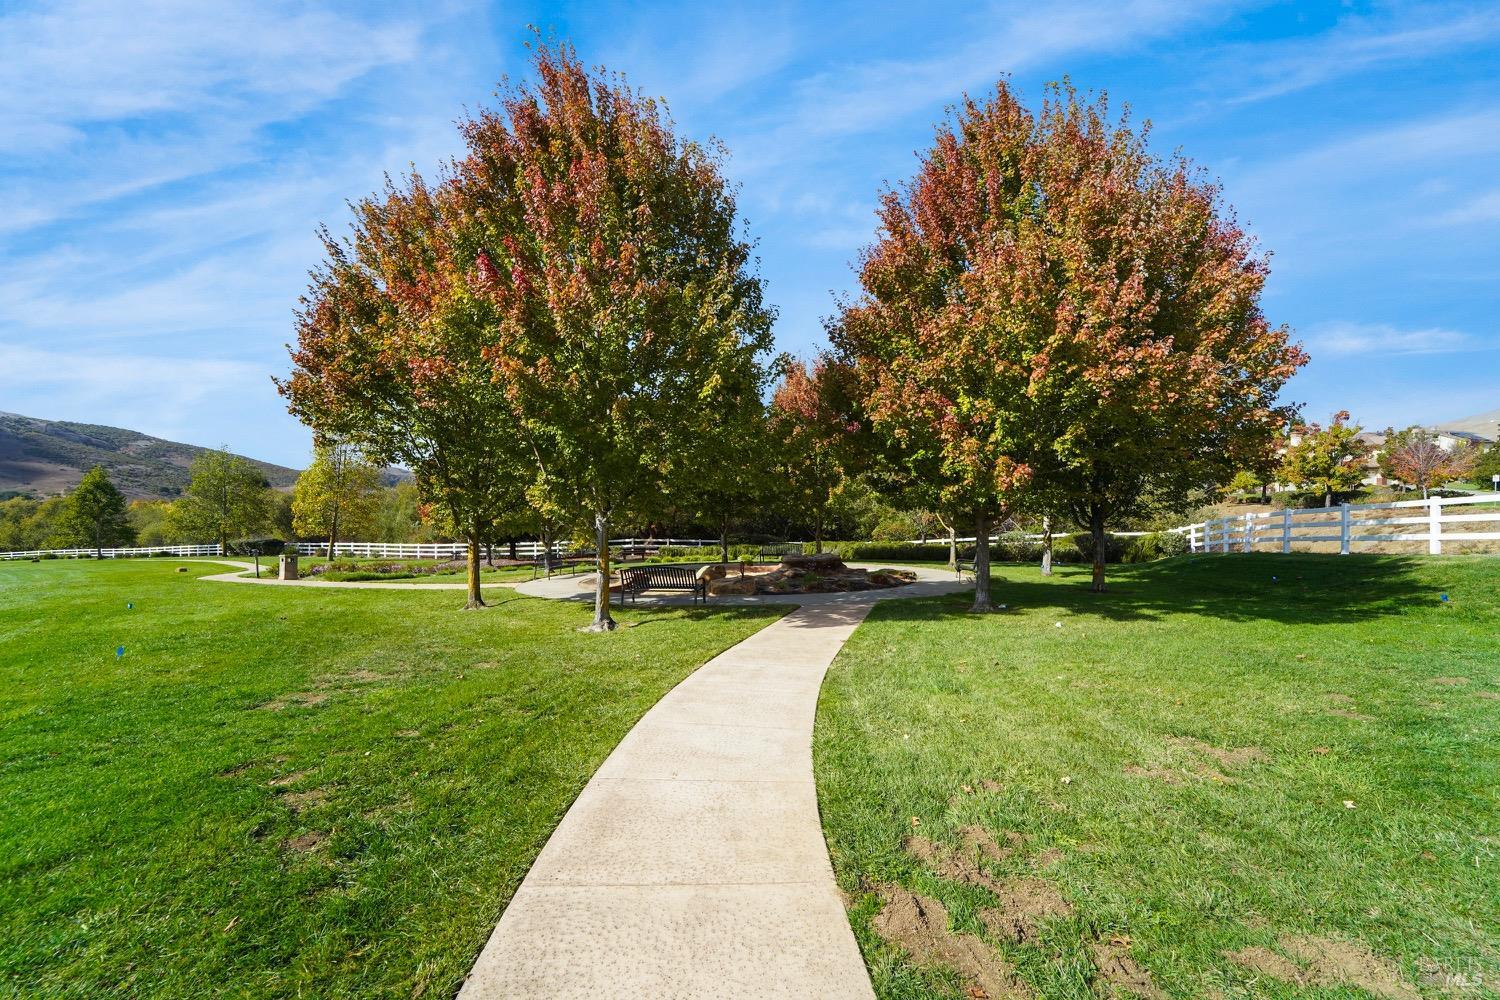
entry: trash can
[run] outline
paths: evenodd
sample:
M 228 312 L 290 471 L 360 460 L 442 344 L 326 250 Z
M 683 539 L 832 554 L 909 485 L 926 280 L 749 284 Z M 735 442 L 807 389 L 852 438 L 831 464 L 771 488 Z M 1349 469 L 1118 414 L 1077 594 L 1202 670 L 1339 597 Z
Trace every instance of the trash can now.
M 283 553 L 279 558 L 279 580 L 298 580 L 298 555 L 293 551 L 292 553 Z

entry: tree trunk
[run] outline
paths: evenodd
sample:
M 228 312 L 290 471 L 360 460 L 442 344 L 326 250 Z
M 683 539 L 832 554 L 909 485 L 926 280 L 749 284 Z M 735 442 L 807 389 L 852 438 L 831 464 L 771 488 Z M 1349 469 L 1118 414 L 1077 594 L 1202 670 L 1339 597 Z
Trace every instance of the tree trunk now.
M 1106 553 L 1104 511 L 1103 505 L 1093 504 L 1090 508 L 1090 530 L 1093 550 L 1092 561 L 1091 591 L 1098 593 L 1107 592 L 1106 573 Z
M 594 620 L 587 630 L 593 632 L 604 632 L 614 630 L 617 626 L 610 614 L 610 556 L 608 544 L 608 515 L 604 512 L 596 512 L 595 517 L 597 558 L 596 563 L 597 571 Z
M 482 597 L 480 582 L 480 552 L 479 527 L 477 521 L 467 541 L 467 601 L 465 607 L 468 611 L 485 607 Z
M 727 565 L 729 561 L 729 549 L 727 539 L 727 517 L 721 519 L 721 532 L 720 539 L 721 561 Z
M 815 519 L 814 544 L 814 554 L 822 554 L 822 533 L 823 523 L 821 513 Z
M 335 548 L 337 533 L 337 517 L 335 516 L 330 523 L 330 530 L 328 543 L 327 558 L 331 563 L 335 556 Z
M 992 610 L 990 586 L 989 521 L 987 515 L 982 512 L 977 515 L 974 559 L 975 593 L 971 613 L 986 613 Z
M 1331 507 L 1333 504 L 1333 493 L 1331 488 L 1326 488 L 1325 492 L 1323 507 Z
M 518 560 L 517 551 L 517 540 L 514 536 L 509 539 L 508 546 L 508 555 L 510 560 L 514 562 Z
M 102 525 L 96 524 L 95 531 L 96 553 L 96 559 L 102 560 L 102 535 L 103 537 Z
M 958 564 L 956 533 L 956 529 L 952 527 L 948 527 L 947 531 L 948 543 L 948 569 L 956 573 Z
M 1261 500 L 1262 504 L 1269 504 L 1270 501 L 1269 496 L 1269 483 L 1261 483 Z
M 1043 516 L 1043 546 L 1041 568 L 1042 576 L 1052 576 L 1053 541 L 1050 517 Z

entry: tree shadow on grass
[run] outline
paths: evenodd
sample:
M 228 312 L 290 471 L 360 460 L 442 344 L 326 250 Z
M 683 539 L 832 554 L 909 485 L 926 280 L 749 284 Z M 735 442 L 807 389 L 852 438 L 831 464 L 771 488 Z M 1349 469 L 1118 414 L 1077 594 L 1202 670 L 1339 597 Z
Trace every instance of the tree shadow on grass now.
M 1418 558 L 1394 556 L 1255 553 L 1184 556 L 1152 563 L 1109 567 L 1107 593 L 1090 593 L 1087 568 L 1063 567 L 1055 578 L 1045 581 L 1035 567 L 1005 567 L 992 578 L 991 594 L 996 606 L 1006 604 L 1009 611 L 1049 610 L 1115 621 L 1153 621 L 1188 615 L 1232 621 L 1270 621 L 1291 624 L 1349 623 L 1403 614 L 1416 606 L 1440 603 L 1440 591 L 1419 571 L 1424 564 Z M 961 593 L 938 598 L 884 602 L 871 614 L 871 619 L 917 621 L 969 616 L 970 593 Z
M 693 622 L 736 621 L 762 619 L 769 624 L 795 609 L 788 606 L 724 605 L 709 608 L 664 604 L 643 606 L 651 610 L 618 619 L 623 627 L 636 628 L 658 623 L 689 621 Z M 611 609 L 617 614 L 619 609 Z

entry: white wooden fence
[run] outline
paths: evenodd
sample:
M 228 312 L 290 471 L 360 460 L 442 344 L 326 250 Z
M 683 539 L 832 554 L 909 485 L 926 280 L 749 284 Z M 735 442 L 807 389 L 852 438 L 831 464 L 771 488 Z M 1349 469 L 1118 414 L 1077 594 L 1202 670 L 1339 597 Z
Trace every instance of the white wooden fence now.
M 340 542 L 335 545 L 335 556 L 401 559 L 461 559 L 466 557 L 466 542 L 450 542 L 412 544 L 369 542 Z M 106 547 L 101 551 L 104 558 L 144 557 L 162 554 L 182 556 L 221 556 L 220 546 L 213 543 L 146 547 Z M 616 548 L 717 547 L 717 539 L 637 538 L 610 539 L 610 546 Z M 74 558 L 92 557 L 97 553 L 93 547 L 0 552 L 0 559 L 28 559 L 41 557 Z M 303 556 L 326 555 L 327 543 L 297 542 L 287 546 Z M 516 545 L 517 556 L 530 559 L 541 553 L 543 548 L 540 542 L 521 542 Z M 570 543 L 560 542 L 552 545 L 554 553 L 564 553 L 570 549 Z M 509 544 L 497 543 L 494 547 L 498 555 L 509 554 Z
M 146 557 L 163 554 L 182 556 L 216 556 L 221 554 L 218 543 L 144 547 L 106 547 L 102 549 L 102 557 L 110 558 Z M 0 560 L 29 559 L 42 557 L 73 558 L 94 557 L 100 550 L 90 547 L 86 548 L 52 549 L 0 552 Z
M 1330 507 L 1261 512 L 1208 520 L 1173 530 L 1187 534 L 1192 552 L 1293 551 L 1295 546 L 1337 543 L 1339 554 L 1350 554 L 1361 546 L 1397 542 L 1426 543 L 1428 554 L 1441 554 L 1466 543 L 1500 541 L 1500 492 L 1375 504 L 1346 504 Z M 1487 504 L 1489 509 L 1450 513 L 1449 509 Z
M 335 556 L 404 559 L 461 559 L 466 557 L 467 545 L 463 542 L 421 543 L 337 542 L 334 548 Z M 610 539 L 611 548 L 711 547 L 719 545 L 717 539 L 635 538 Z M 298 542 L 293 545 L 300 555 L 315 556 L 327 555 L 327 543 L 309 542 Z M 515 549 L 518 557 L 530 559 L 542 553 L 544 547 L 539 541 L 517 542 Z M 552 544 L 553 553 L 565 553 L 573 547 L 567 541 Z M 493 547 L 496 555 L 508 555 L 510 548 L 508 543 L 497 542 Z

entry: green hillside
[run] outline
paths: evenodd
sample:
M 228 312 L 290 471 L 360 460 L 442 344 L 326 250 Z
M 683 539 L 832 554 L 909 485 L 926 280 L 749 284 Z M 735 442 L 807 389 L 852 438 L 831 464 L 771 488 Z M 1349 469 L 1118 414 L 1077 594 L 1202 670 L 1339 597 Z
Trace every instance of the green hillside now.
M 0 412 L 0 495 L 12 491 L 38 496 L 60 493 L 77 484 L 84 472 L 96 464 L 104 466 L 117 486 L 131 499 L 173 497 L 182 492 L 189 482 L 188 469 L 194 457 L 206 449 L 197 446 L 165 440 L 123 428 L 65 421 L 53 421 Z M 298 476 L 298 470 L 251 459 L 272 486 L 290 487 Z

